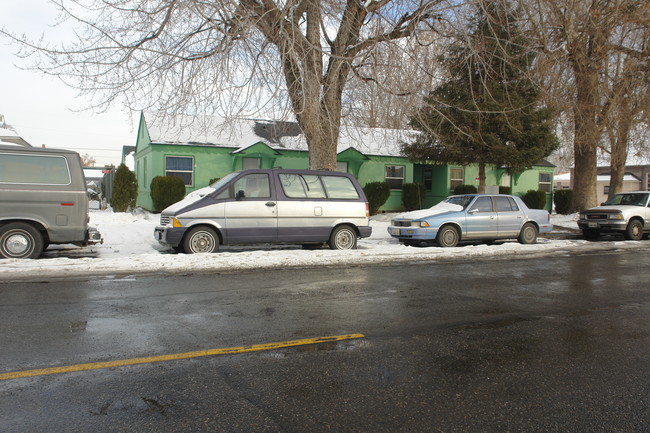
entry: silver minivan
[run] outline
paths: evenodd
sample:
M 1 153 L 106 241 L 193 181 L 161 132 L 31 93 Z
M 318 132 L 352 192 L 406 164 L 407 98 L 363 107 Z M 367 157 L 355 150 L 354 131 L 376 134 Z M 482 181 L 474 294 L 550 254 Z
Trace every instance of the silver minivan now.
M 177 252 L 194 253 L 209 253 L 218 251 L 220 244 L 263 243 L 297 243 L 309 248 L 328 243 L 331 249 L 356 249 L 357 239 L 370 236 L 368 203 L 364 193 L 354 176 L 340 172 L 280 169 L 258 169 L 233 172 L 208 187 L 190 193 L 185 198 L 162 211 L 159 226 L 155 227 L 154 236 L 163 245 L 173 247 Z
M 49 244 L 73 244 L 81 246 L 102 242 L 101 235 L 96 229 L 88 226 L 89 216 L 86 183 L 78 153 L 68 150 L 41 148 L 4 143 L 0 145 L 0 258 L 37 258 Z

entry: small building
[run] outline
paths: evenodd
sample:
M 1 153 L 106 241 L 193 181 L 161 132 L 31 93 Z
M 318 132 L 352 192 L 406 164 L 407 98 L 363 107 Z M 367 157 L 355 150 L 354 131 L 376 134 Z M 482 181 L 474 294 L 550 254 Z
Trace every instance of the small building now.
M 154 114 L 141 113 L 134 158 L 138 190 L 137 205 L 148 210 L 154 210 L 149 187 L 155 176 L 175 175 L 184 180 L 187 193 L 206 186 L 212 181 L 236 170 L 275 167 L 302 169 L 308 168 L 308 152 L 305 138 L 296 122 L 277 121 L 262 119 L 241 119 L 231 124 L 222 119 L 203 117 L 185 118 L 179 115 L 173 123 L 163 122 Z M 391 186 L 391 195 L 380 211 L 402 211 L 402 186 L 406 183 L 420 183 L 427 189 L 421 208 L 430 207 L 449 196 L 457 185 L 468 184 L 478 186 L 478 166 L 468 166 L 414 162 L 401 154 L 401 144 L 410 140 L 414 131 L 342 127 L 338 146 L 337 169 L 354 175 L 362 186 L 370 182 L 385 181 Z M 513 194 L 520 194 L 532 189 L 548 191 L 548 209 L 551 210 L 554 165 L 544 161 L 530 169 L 520 173 L 508 174 L 505 167 L 488 166 L 486 170 L 486 183 L 490 191 L 498 191 L 500 186 L 508 187 Z

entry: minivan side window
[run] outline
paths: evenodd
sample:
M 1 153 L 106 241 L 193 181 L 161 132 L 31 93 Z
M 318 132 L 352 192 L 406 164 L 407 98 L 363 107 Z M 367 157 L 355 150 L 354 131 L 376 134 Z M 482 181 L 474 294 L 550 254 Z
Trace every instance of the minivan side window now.
M 333 199 L 359 199 L 359 195 L 354 185 L 349 178 L 340 176 L 322 176 L 321 178 L 325 186 L 328 198 Z
M 284 193 L 289 198 L 309 198 L 322 199 L 326 198 L 325 191 L 318 175 L 307 175 L 284 173 L 280 173 L 279 177 Z
M 71 184 L 71 178 L 67 160 L 62 156 L 36 155 L 4 154 L 0 154 L 0 183 L 14 183 L 29 184 L 52 185 L 67 185 Z
M 269 176 L 265 173 L 254 173 L 243 176 L 234 183 L 234 189 L 236 197 L 249 198 L 271 198 Z

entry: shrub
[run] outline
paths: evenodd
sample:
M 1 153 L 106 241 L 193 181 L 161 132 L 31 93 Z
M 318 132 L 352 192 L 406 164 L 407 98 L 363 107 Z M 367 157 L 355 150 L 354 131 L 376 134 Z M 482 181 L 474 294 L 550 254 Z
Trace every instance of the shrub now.
M 363 188 L 365 194 L 369 202 L 370 214 L 373 215 L 377 213 L 379 208 L 384 204 L 390 195 L 390 185 L 386 182 L 381 182 L 370 182 L 366 184 Z
M 531 209 L 544 209 L 546 206 L 546 192 L 541 190 L 528 190 L 522 197 L 522 199 L 527 206 Z
M 185 186 L 184 182 L 181 178 L 174 176 L 157 176 L 152 179 L 151 186 L 151 190 L 150 194 L 153 201 L 154 210 L 160 212 L 172 204 L 182 200 L 185 195 Z
M 402 203 L 407 211 L 411 211 L 412 210 L 421 209 L 425 194 L 425 190 L 424 185 L 415 183 L 404 183 L 402 189 Z
M 455 187 L 453 191 L 455 195 L 468 194 L 477 193 L 477 189 L 474 185 L 466 184 L 462 184 L 464 185 L 459 185 Z
M 505 186 L 499 186 L 499 194 L 511 194 L 511 187 Z
M 561 190 L 555 191 L 554 196 L 554 201 L 556 212 L 559 214 L 569 214 L 573 212 L 572 203 L 572 190 L 568 189 L 566 190 Z
M 111 206 L 115 212 L 126 212 L 127 210 L 135 208 L 138 191 L 137 180 L 135 175 L 125 164 L 121 164 L 117 169 L 113 181 L 113 188 L 110 203 Z
M 213 178 L 209 180 L 208 185 L 208 186 L 211 185 L 216 182 L 220 180 L 220 179 L 218 176 L 217 178 Z

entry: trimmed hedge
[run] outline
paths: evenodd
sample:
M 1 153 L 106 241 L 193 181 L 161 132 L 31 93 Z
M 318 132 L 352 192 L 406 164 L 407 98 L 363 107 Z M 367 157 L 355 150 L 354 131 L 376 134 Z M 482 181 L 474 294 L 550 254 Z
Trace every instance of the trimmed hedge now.
M 375 215 L 380 207 L 385 203 L 390 195 L 390 185 L 386 182 L 376 182 L 369 182 L 362 188 L 368 200 L 370 212 L 371 215 Z
M 462 185 L 458 185 L 458 186 L 454 188 L 454 194 L 456 195 L 469 194 L 477 193 L 477 188 L 473 185 L 468 184 L 464 184 Z
M 573 192 L 570 188 L 566 190 L 558 190 L 554 192 L 554 201 L 556 212 L 564 215 L 569 214 L 573 212 L 572 203 L 573 196 Z
M 186 191 L 184 182 L 181 178 L 174 176 L 157 176 L 152 179 L 150 187 L 150 194 L 153 201 L 154 210 L 160 212 L 172 204 L 182 200 Z
M 138 190 L 137 180 L 135 175 L 125 164 L 121 164 L 117 169 L 113 180 L 112 191 L 112 195 L 110 200 L 110 204 L 114 212 L 124 212 L 135 208 Z
M 407 211 L 421 209 L 425 194 L 425 189 L 424 185 L 416 183 L 404 183 L 402 189 L 402 203 Z
M 521 197 L 525 204 L 531 209 L 545 209 L 546 205 L 546 192 L 541 190 L 529 190 Z

